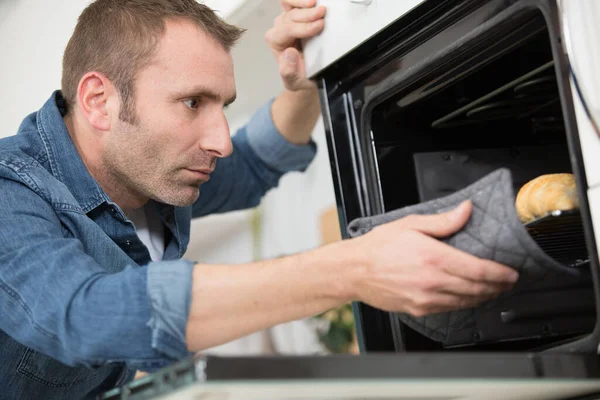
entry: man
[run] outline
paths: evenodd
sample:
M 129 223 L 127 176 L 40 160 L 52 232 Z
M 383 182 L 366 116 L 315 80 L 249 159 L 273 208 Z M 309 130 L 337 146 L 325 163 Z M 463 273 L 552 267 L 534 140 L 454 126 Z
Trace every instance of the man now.
M 0 141 L 0 304 L 3 312 L 0 321 L 0 388 L 3 398 L 70 399 L 92 397 L 130 380 L 136 370 L 153 371 L 199 351 L 280 323 L 307 317 L 356 299 L 379 308 L 421 315 L 475 305 L 512 287 L 517 274 L 510 268 L 462 253 L 432 238 L 446 236 L 460 229 L 470 217 L 470 206 L 467 202 L 451 212 L 434 216 L 414 216 L 377 228 L 360 238 L 339 242 L 299 255 L 244 265 L 204 265 L 181 259 L 188 243 L 191 217 L 255 206 L 265 192 L 276 186 L 283 172 L 305 169 L 316 152 L 309 135 L 319 114 L 315 85 L 306 79 L 296 40 L 316 35 L 323 27 L 325 10 L 309 0 L 283 0 L 284 11 L 266 37 L 279 63 L 287 90 L 263 108 L 231 139 L 223 110 L 236 96 L 230 49 L 242 31 L 220 20 L 209 9 L 193 0 L 96 0 L 82 14 L 64 55 L 62 91 L 54 93 L 41 109 L 24 120 L 17 135 Z

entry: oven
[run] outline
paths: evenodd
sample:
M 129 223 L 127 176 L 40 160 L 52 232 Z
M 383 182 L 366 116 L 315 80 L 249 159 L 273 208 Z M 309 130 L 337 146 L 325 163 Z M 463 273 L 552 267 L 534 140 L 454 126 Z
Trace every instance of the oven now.
M 513 192 L 535 176 L 557 172 L 574 174 L 580 209 L 553 213 L 518 228 L 553 265 L 534 288 L 513 289 L 491 305 L 477 307 L 468 322 L 440 340 L 410 323 L 406 316 L 389 313 L 358 303 L 353 305 L 361 356 L 206 357 L 198 355 L 106 395 L 106 399 L 149 398 L 177 391 L 182 397 L 259 399 L 286 398 L 354 399 L 359 398 L 498 399 L 593 399 L 600 394 L 599 322 L 600 282 L 597 245 L 600 237 L 600 137 L 596 121 L 600 108 L 600 58 L 596 49 L 600 33 L 600 0 L 317 0 L 328 6 L 325 31 L 317 38 L 302 44 L 308 73 L 318 82 L 327 145 L 343 239 L 350 238 L 354 221 L 453 197 L 499 172 L 511 172 L 505 183 Z M 568 279 L 556 271 L 573 271 L 577 279 Z
M 404 322 L 401 317 L 360 303 L 353 305 L 361 353 L 378 352 L 478 351 L 487 352 L 564 352 L 597 353 L 600 340 L 600 326 L 597 318 L 600 301 L 600 281 L 596 235 L 600 235 L 600 138 L 596 120 L 600 83 L 593 71 L 598 71 L 597 46 L 600 33 L 594 22 L 600 17 L 600 4 L 593 0 L 461 0 L 392 2 L 383 0 L 346 2 L 345 8 L 356 14 L 356 29 L 363 35 L 352 43 L 340 37 L 334 56 L 324 60 L 324 43 L 337 35 L 326 31 L 320 47 L 310 41 L 305 48 L 309 72 L 319 84 L 323 117 L 342 233 L 346 239 L 351 221 L 444 197 L 461 190 L 499 169 L 509 169 L 515 194 L 524 183 L 546 173 L 573 173 L 580 203 L 578 210 L 553 213 L 523 226 L 542 251 L 565 268 L 579 271 L 582 279 L 570 280 L 548 273 L 536 290 L 509 293 L 483 311 L 466 326 L 440 341 Z M 322 1 L 325 5 L 339 7 L 342 2 Z M 350 38 L 353 28 L 346 25 Z

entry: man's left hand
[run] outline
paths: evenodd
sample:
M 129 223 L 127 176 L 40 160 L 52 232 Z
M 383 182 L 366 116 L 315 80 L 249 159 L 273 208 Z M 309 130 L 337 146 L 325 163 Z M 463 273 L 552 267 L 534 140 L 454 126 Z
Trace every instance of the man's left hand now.
M 293 91 L 316 88 L 315 83 L 307 78 L 304 61 L 300 48 L 300 40 L 310 38 L 320 33 L 324 27 L 324 18 L 326 10 L 324 6 L 316 6 L 316 0 L 281 0 L 282 13 L 275 19 L 273 27 L 266 33 L 265 37 L 271 48 L 279 64 L 279 70 L 286 89 Z

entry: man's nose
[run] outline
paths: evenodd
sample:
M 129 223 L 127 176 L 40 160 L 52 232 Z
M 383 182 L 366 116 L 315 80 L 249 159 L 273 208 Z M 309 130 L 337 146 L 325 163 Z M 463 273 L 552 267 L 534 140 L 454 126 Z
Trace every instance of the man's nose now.
M 201 149 L 209 153 L 213 156 L 219 158 L 224 158 L 230 155 L 233 151 L 229 125 L 222 109 L 215 110 L 208 125 L 201 128 L 203 132 L 203 136 L 200 145 Z

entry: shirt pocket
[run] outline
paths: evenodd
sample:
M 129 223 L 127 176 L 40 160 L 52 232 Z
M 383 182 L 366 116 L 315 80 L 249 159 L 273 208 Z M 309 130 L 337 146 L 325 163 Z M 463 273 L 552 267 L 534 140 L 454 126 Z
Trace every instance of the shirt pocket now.
M 98 376 L 98 371 L 82 367 L 70 367 L 63 364 L 50 357 L 37 352 L 29 348 L 27 348 L 17 368 L 18 373 L 30 379 L 47 386 L 55 388 L 68 387 L 84 383 L 94 379 Z

